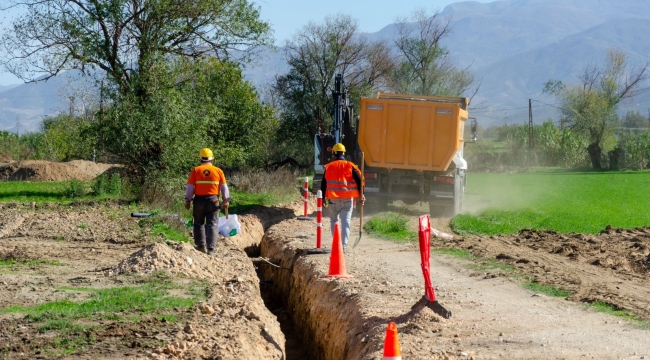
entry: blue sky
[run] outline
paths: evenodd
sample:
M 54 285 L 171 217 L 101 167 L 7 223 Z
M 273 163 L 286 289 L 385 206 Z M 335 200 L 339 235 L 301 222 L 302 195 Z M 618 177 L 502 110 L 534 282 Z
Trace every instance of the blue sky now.
M 333 15 L 339 13 L 348 14 L 359 21 L 360 31 L 365 32 L 375 32 L 394 21 L 397 16 L 407 15 L 417 8 L 437 9 L 442 10 L 447 5 L 458 1 L 451 0 L 341 0 L 254 0 L 255 3 L 261 7 L 261 18 L 271 24 L 274 30 L 277 45 L 281 45 L 298 30 L 311 21 L 320 22 L 328 15 Z M 0 28 L 9 27 L 11 19 L 19 12 L 15 10 L 11 11 L 0 11 Z M 21 82 L 12 75 L 0 68 L 0 85 L 7 85 Z M 484 3 L 494 0 L 478 0 Z

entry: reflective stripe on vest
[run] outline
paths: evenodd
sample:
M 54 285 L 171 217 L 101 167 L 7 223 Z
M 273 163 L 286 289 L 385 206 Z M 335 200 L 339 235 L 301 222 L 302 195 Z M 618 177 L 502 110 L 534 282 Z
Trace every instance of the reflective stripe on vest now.
M 221 184 L 217 181 L 196 181 L 196 184 L 217 184 L 215 185 Z
M 326 197 L 330 199 L 353 198 L 359 198 L 359 189 L 352 175 L 352 172 L 355 168 L 353 163 L 343 160 L 336 160 L 326 165 L 325 178 L 327 187 L 326 190 Z

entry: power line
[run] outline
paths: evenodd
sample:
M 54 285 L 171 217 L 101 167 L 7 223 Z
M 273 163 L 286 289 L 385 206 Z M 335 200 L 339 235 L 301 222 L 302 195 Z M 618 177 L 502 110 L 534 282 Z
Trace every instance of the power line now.
M 477 110 L 473 110 L 472 113 L 481 112 L 495 112 L 500 111 L 519 110 L 528 109 L 528 106 L 524 107 L 513 108 L 497 109 L 491 109 L 483 110 L 479 109 Z M 544 105 L 539 105 L 537 106 L 532 106 L 535 107 L 541 107 Z

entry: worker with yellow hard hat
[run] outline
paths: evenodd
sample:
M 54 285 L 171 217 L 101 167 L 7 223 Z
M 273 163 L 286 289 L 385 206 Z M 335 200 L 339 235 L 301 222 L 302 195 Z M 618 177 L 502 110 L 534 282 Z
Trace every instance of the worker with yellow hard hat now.
M 218 236 L 219 208 L 228 209 L 230 198 L 225 176 L 222 170 L 212 164 L 214 157 L 213 152 L 208 148 L 203 148 L 199 154 L 201 160 L 201 164 L 193 169 L 190 174 L 186 185 L 185 208 L 189 211 L 191 202 L 193 205 L 193 235 L 196 249 L 209 255 L 213 254 Z M 219 203 L 219 194 L 223 200 Z
M 332 149 L 335 160 L 326 165 L 321 184 L 321 191 L 325 195 L 324 202 L 329 201 L 328 212 L 330 217 L 332 233 L 334 231 L 334 227 L 340 216 L 341 224 L 341 239 L 344 252 L 346 252 L 348 240 L 350 232 L 350 223 L 352 215 L 353 205 L 353 199 L 359 198 L 362 206 L 365 202 L 365 197 L 363 193 L 363 178 L 361 172 L 354 163 L 345 160 L 345 146 L 338 142 Z

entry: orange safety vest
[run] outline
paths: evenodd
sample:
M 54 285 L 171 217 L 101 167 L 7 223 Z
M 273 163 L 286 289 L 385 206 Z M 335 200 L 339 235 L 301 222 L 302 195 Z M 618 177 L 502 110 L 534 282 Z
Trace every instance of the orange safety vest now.
M 359 198 L 360 191 L 352 175 L 353 169 L 356 169 L 362 177 L 362 175 L 356 165 L 351 162 L 344 160 L 336 160 L 324 166 L 325 167 L 326 191 L 325 197 L 330 199 Z
M 190 173 L 187 184 L 194 186 L 194 194 L 201 196 L 218 196 L 220 192 L 220 184 L 226 184 L 226 179 L 222 170 L 208 163 L 195 167 Z

